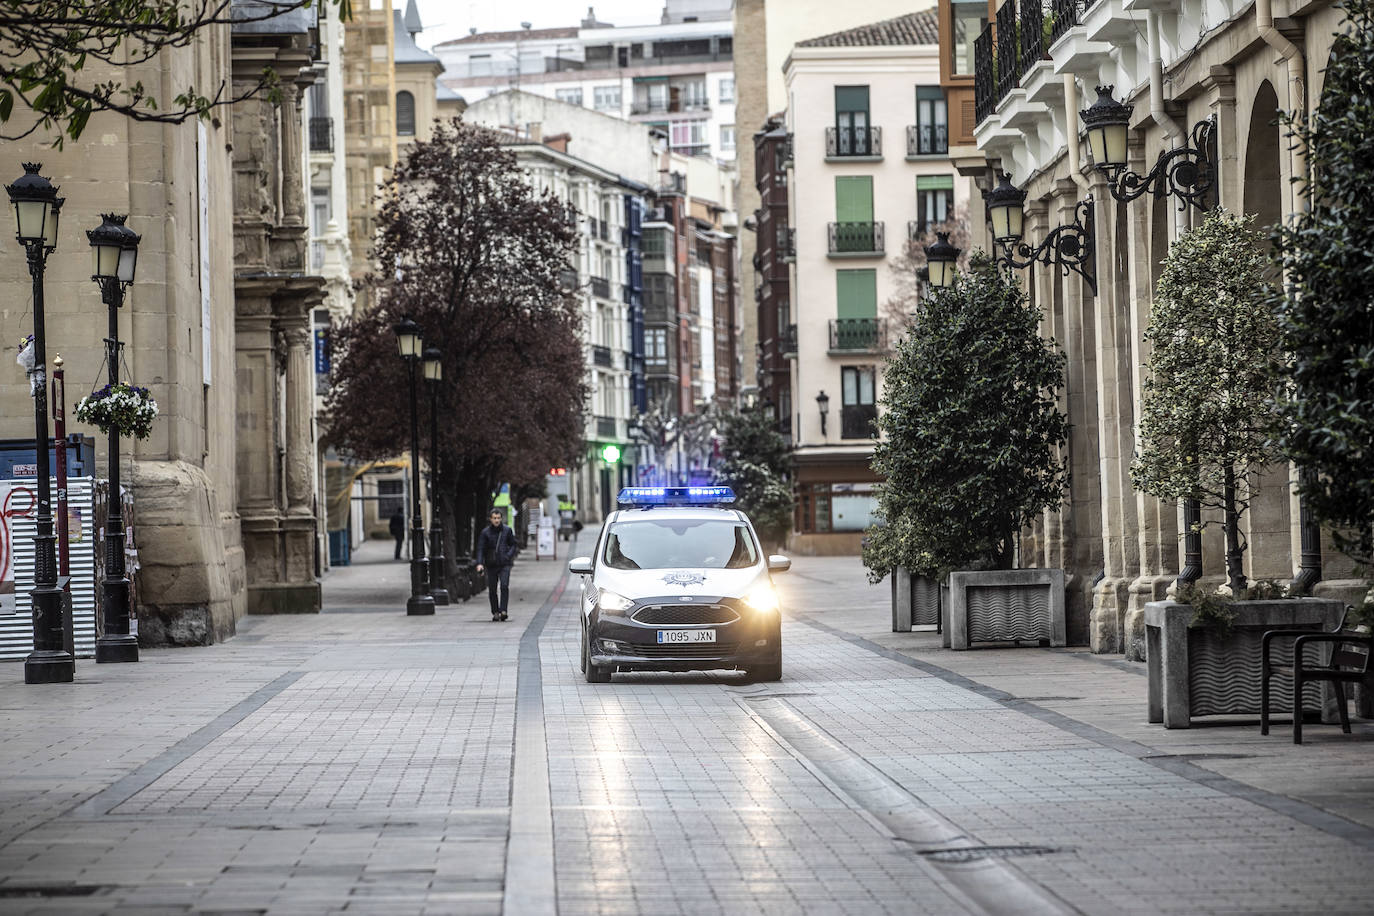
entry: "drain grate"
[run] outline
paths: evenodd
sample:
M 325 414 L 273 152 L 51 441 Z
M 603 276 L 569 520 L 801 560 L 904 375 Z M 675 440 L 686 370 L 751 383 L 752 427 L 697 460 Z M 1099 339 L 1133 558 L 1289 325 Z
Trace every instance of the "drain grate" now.
M 10 885 L 0 886 L 0 898 L 47 898 L 92 896 L 98 892 L 107 889 L 102 885 Z
M 1039 846 L 1032 845 L 1022 846 L 1008 846 L 989 845 L 967 847 L 919 850 L 918 854 L 933 861 L 945 863 L 964 863 L 985 860 L 1060 853 L 1073 850 L 1063 847 Z
M 817 695 L 812 692 L 774 692 L 759 694 L 747 695 L 742 698 L 748 701 L 755 701 L 782 698 L 810 697 Z

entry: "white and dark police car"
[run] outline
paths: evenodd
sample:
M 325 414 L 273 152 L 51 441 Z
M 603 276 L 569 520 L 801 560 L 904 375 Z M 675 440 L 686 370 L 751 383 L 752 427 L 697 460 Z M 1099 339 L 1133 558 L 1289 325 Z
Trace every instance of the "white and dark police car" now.
M 754 680 L 781 679 L 781 635 L 779 602 L 770 575 L 791 568 L 788 557 L 764 555 L 748 516 L 729 505 L 736 499 L 729 487 L 628 487 L 619 492 L 618 507 L 604 522 L 593 555 L 571 559 L 569 571 L 582 577 L 581 620 L 581 666 L 587 682 L 606 683 L 615 671 L 742 669 Z

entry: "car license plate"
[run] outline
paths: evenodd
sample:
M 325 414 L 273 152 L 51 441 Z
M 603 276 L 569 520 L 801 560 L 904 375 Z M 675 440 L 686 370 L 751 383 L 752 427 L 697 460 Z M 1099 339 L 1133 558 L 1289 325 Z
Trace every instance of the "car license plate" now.
M 657 643 L 662 644 L 689 644 L 712 643 L 716 642 L 716 631 L 712 629 L 697 629 L 693 630 L 657 630 Z

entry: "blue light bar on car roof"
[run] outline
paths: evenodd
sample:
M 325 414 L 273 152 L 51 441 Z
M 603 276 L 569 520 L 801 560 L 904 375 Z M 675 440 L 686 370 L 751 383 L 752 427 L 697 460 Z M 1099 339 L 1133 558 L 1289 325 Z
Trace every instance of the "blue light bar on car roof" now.
M 718 486 L 665 487 L 626 487 L 621 490 L 617 499 L 618 505 L 627 506 L 680 505 L 680 506 L 729 504 L 735 502 L 736 496 L 730 487 Z

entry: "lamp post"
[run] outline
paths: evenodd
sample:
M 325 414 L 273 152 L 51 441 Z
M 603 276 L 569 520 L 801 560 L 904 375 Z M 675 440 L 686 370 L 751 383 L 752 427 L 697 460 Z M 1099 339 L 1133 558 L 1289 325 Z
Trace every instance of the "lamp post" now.
M 431 443 L 430 534 L 429 591 L 435 605 L 450 605 L 450 597 L 445 585 L 444 531 L 439 507 L 438 490 L 439 456 L 437 442 L 437 424 L 438 391 L 443 377 L 442 354 L 439 349 L 431 347 L 424 350 L 423 358 L 424 376 L 429 389 L 431 413 Z
M 1079 112 L 1086 130 L 1094 167 L 1108 178 L 1108 190 L 1114 198 L 1123 202 L 1131 201 L 1148 192 L 1159 198 L 1174 196 L 1203 210 L 1209 209 L 1209 199 L 1216 182 L 1215 122 L 1211 117 L 1195 124 L 1191 133 L 1191 143 L 1161 153 L 1154 167 L 1144 176 L 1127 170 L 1127 140 L 1132 107 L 1115 100 L 1112 95 L 1113 85 L 1095 87 L 1099 97 L 1090 107 Z
M 826 428 L 829 404 L 829 397 L 822 389 L 815 399 L 818 406 L 821 429 L 821 434 L 823 438 L 827 435 Z
M 125 528 L 123 523 L 120 478 L 120 428 L 111 427 L 109 435 L 105 573 L 102 588 L 104 615 L 103 633 L 96 641 L 96 662 L 138 662 L 138 638 L 130 634 L 129 582 L 125 567 Z M 126 215 L 103 214 L 101 226 L 86 232 L 94 257 L 93 278 L 100 288 L 108 319 L 107 355 L 109 387 L 117 385 L 120 343 L 118 339 L 118 313 L 123 304 L 126 289 L 134 279 L 140 236 L 125 226 Z
M 957 262 L 962 251 L 949 242 L 949 232 L 936 232 L 937 242 L 924 248 L 927 264 L 926 268 L 928 283 L 933 288 L 940 289 L 947 288 L 953 285 Z
M 56 248 L 60 201 L 55 187 L 39 174 L 41 164 L 23 163 L 25 174 L 5 189 L 15 210 L 16 238 L 26 251 L 33 292 L 34 324 L 32 391 L 34 400 L 37 494 L 37 513 L 35 521 L 35 587 L 32 592 L 34 649 L 25 659 L 25 682 L 29 684 L 71 682 L 74 678 L 74 658 L 64 647 L 62 593 L 57 584 L 56 548 L 49 476 L 47 384 L 45 368 L 44 277 L 47 256 Z
M 1066 275 L 1071 271 L 1079 274 L 1089 285 L 1095 296 L 1097 292 L 1096 276 L 1091 264 L 1094 258 L 1094 202 L 1091 194 L 1078 203 L 1075 210 L 1075 222 L 1052 229 L 1040 245 L 1032 247 L 1023 241 L 1025 192 L 1011 184 L 1009 176 L 1004 173 L 998 186 L 988 193 L 986 198 L 994 242 L 1002 247 L 1002 254 L 995 259 L 1010 269 L 1023 269 L 1037 262 L 1062 269 Z
M 409 377 L 410 441 L 411 462 L 412 515 L 411 532 L 412 557 L 410 562 L 411 582 L 411 594 L 407 602 L 407 615 L 432 615 L 435 611 L 435 601 L 427 591 L 427 571 L 420 491 L 418 420 L 417 364 L 421 359 L 423 336 L 420 326 L 406 316 L 393 328 L 397 338 L 399 355 L 406 361 Z

